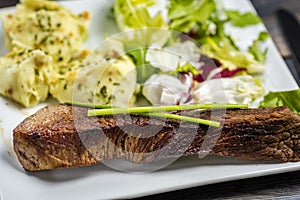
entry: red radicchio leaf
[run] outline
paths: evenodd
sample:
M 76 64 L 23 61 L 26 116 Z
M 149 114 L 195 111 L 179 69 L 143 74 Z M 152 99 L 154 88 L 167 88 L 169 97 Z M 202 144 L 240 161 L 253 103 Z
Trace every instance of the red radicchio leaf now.
M 204 63 L 204 65 L 197 69 L 202 72 L 193 76 L 193 80 L 198 81 L 196 82 L 201 82 L 205 81 L 213 70 L 222 66 L 222 64 L 219 60 L 203 55 L 201 55 L 199 62 Z M 233 70 L 225 69 L 218 73 L 213 76 L 212 79 L 221 78 L 227 78 L 235 76 L 238 73 L 244 71 L 246 71 L 246 69 L 241 67 L 236 68 L 238 69 Z M 188 74 L 183 74 L 186 72 L 183 72 L 181 73 L 183 77 L 182 81 L 185 81 L 184 76 Z
M 198 61 L 205 63 L 199 70 L 203 71 L 202 72 L 201 74 L 198 74 L 194 76 L 194 80 L 198 81 L 196 82 L 201 82 L 205 81 L 213 70 L 222 66 L 221 62 L 219 60 L 207 57 L 208 56 L 201 56 L 200 60 Z M 218 73 L 212 77 L 213 79 L 218 78 L 227 78 L 235 76 L 238 73 L 244 71 L 246 71 L 246 69 L 240 67 L 234 70 L 225 69 Z
M 201 72 L 201 74 L 198 74 L 194 76 L 194 80 L 199 81 L 197 82 L 202 82 L 206 80 L 209 75 L 212 71 L 212 70 L 216 69 L 216 66 L 210 65 L 205 65 L 201 67 L 202 74 Z
M 244 71 L 246 71 L 246 69 L 244 68 L 238 68 L 234 70 L 229 71 L 231 70 L 226 69 L 222 70 L 219 74 L 218 72 L 214 77 L 213 75 L 213 79 L 216 78 L 227 78 L 235 76 L 237 73 Z
M 208 57 L 209 56 L 201 55 L 199 62 L 202 62 L 206 64 L 204 65 L 208 65 L 216 67 L 220 67 L 222 65 L 220 61 L 216 59 Z

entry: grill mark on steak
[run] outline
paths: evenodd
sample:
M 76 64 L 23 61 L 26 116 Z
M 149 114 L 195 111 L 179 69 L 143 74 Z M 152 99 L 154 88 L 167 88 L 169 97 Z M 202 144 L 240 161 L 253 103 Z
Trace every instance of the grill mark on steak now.
M 237 157 L 249 160 L 275 160 L 284 162 L 293 161 L 299 161 L 300 145 L 299 139 L 300 127 L 300 117 L 285 107 L 238 110 L 226 109 L 225 122 L 220 114 L 225 111 L 219 110 L 192 111 L 180 113 L 185 115 L 224 122 L 221 135 L 217 134 L 220 129 L 210 127 L 211 133 L 207 134 L 208 126 L 168 119 L 164 121 L 160 118 L 130 114 L 131 120 L 126 120 L 123 115 L 96 117 L 87 117 L 87 108 L 65 105 L 48 105 L 26 119 L 14 129 L 14 149 L 20 162 L 25 170 L 33 171 L 92 165 L 107 159 L 118 158 L 123 158 L 136 163 L 146 163 L 181 155 L 204 154 L 208 153 L 228 157 Z M 201 147 L 204 140 L 212 142 L 214 138 L 218 139 L 213 149 Z M 157 134 L 149 135 L 152 130 L 159 130 Z M 147 131 L 146 137 L 142 134 Z M 130 127 L 135 127 L 131 131 Z M 135 128 L 138 126 L 143 129 Z

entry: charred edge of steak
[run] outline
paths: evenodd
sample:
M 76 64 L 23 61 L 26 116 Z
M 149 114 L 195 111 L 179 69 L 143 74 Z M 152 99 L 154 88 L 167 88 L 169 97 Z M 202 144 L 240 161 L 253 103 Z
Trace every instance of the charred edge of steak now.
M 50 169 L 91 165 L 113 157 L 123 158 L 136 163 L 146 163 L 181 155 L 205 154 L 209 153 L 223 156 L 238 157 L 250 160 L 276 160 L 285 162 L 299 160 L 299 144 L 298 136 L 300 132 L 300 117 L 292 112 L 286 107 L 238 110 L 226 110 L 224 125 L 222 129 L 211 128 L 207 135 L 208 126 L 173 120 L 164 121 L 159 118 L 150 118 L 146 116 L 132 115 L 121 115 L 97 117 L 86 117 L 87 108 L 75 107 L 64 105 L 49 105 L 26 119 L 14 129 L 14 148 L 20 162 L 26 170 L 31 171 L 46 170 Z M 201 111 L 182 112 L 185 115 L 222 121 L 221 112 Z M 204 140 L 209 142 L 216 140 L 216 144 L 211 144 L 206 148 L 202 146 Z
M 299 145 L 300 123 L 300 117 L 296 114 L 292 112 L 286 107 L 277 107 L 279 108 L 254 109 L 237 111 L 227 110 L 226 118 L 222 132 L 222 133 L 211 153 L 222 156 L 233 157 L 237 157 L 249 160 L 276 160 L 284 162 L 293 161 L 299 161 Z M 194 143 L 193 143 L 185 154 L 188 155 L 199 153 L 199 146 L 201 137 L 195 139 Z

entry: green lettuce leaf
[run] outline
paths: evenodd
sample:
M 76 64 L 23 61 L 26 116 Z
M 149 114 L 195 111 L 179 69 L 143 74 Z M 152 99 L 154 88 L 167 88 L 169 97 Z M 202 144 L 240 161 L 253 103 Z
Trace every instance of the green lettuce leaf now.
M 139 83 L 143 83 L 151 76 L 159 72 L 159 69 L 155 68 L 149 64 L 150 63 L 146 61 L 146 53 L 147 49 L 142 47 L 141 46 L 129 43 L 126 43 L 125 45 L 125 49 L 126 53 L 131 59 L 135 65 L 136 66 L 137 74 L 137 82 Z
M 238 68 L 238 67 L 246 69 L 248 74 L 260 74 L 264 72 L 264 67 L 261 63 L 256 60 L 255 59 L 253 55 L 247 52 L 242 52 L 233 48 L 233 47 L 230 43 L 230 39 L 223 39 L 222 45 L 221 47 L 217 41 L 212 38 L 207 38 L 207 42 L 206 43 L 202 45 L 202 50 L 203 54 L 216 59 L 220 61 L 222 63 L 222 67 L 230 70 L 234 70 Z
M 252 45 L 249 47 L 248 52 L 251 53 L 258 62 L 264 63 L 266 60 L 268 50 L 266 47 L 263 51 L 262 48 L 261 50 L 260 43 L 265 41 L 268 37 L 269 39 L 269 34 L 266 32 L 261 32 L 256 40 L 254 40 Z
M 238 11 L 234 10 L 225 10 L 225 12 L 231 23 L 235 26 L 241 27 L 245 27 L 250 25 L 254 25 L 260 23 L 261 23 L 261 21 L 259 17 L 255 14 L 250 12 L 243 13 L 243 14 Z
M 206 30 L 209 24 L 209 20 L 213 13 L 215 13 L 216 9 L 216 5 L 214 0 L 196 0 L 198 1 L 190 0 L 171 0 L 170 2 L 170 6 L 168 11 L 168 15 L 170 22 L 170 28 L 178 31 L 184 33 L 186 33 L 197 26 L 199 27 L 204 26 Z
M 270 107 L 287 106 L 291 109 L 290 110 L 298 114 L 300 114 L 300 101 L 299 103 L 300 97 L 300 89 L 295 90 L 280 92 L 269 92 L 260 103 L 260 107 Z
M 234 70 L 239 67 L 246 68 L 249 74 L 260 74 L 264 72 L 264 68 L 261 62 L 255 59 L 254 55 L 248 52 L 239 50 L 239 49 L 235 44 L 233 40 L 230 35 L 226 34 L 224 28 L 224 24 L 228 21 L 224 20 L 220 20 L 217 18 L 212 18 L 212 20 L 216 25 L 216 31 L 215 35 L 211 35 L 206 37 L 201 38 L 198 40 L 202 46 L 202 53 L 208 56 L 219 60 L 222 64 L 223 68 L 226 68 L 230 70 Z
M 166 28 L 167 24 L 160 13 L 159 13 L 153 17 L 152 18 L 147 8 L 155 4 L 157 2 L 154 0 L 117 0 L 114 4 L 114 14 L 116 22 L 118 27 L 121 31 L 125 31 L 131 29 L 150 27 Z

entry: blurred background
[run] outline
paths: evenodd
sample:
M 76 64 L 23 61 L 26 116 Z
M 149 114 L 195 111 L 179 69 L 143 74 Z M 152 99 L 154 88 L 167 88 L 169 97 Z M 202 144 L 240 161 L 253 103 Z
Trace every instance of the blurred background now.
M 300 0 L 250 0 L 253 4 L 261 18 L 263 19 L 264 23 L 271 35 L 280 52 L 283 57 L 288 57 L 292 56 L 284 40 L 276 18 L 276 11 L 280 8 L 282 8 L 290 11 L 297 16 L 298 20 L 300 20 Z

